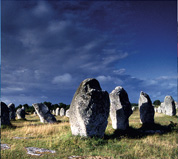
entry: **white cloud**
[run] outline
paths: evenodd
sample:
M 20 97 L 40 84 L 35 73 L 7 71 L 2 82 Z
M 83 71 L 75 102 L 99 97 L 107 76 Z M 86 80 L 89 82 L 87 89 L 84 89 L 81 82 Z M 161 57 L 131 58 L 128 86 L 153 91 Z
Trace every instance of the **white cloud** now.
M 107 82 L 112 80 L 112 77 L 110 76 L 104 76 L 102 75 L 95 78 L 100 82 Z
M 69 73 L 65 73 L 65 74 L 54 77 L 54 79 L 52 81 L 53 84 L 57 84 L 70 83 L 72 81 L 72 77 Z
M 127 70 L 123 68 L 121 69 L 112 71 L 114 72 L 112 73 L 119 75 L 123 74 L 123 73 Z

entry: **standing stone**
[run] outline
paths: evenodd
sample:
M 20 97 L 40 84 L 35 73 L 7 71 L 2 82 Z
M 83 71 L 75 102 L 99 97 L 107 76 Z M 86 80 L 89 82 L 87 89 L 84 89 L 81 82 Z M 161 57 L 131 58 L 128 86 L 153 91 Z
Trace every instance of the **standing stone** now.
M 149 95 L 141 91 L 139 101 L 140 118 L 141 123 L 144 124 L 149 124 L 154 123 L 154 116 L 155 112 L 154 111 L 154 107 L 152 105 L 151 99 L 150 99 Z
M 172 116 L 176 115 L 176 112 L 175 103 L 172 97 L 173 96 L 166 96 L 164 100 L 165 112 L 166 115 Z
M 60 111 L 60 116 L 65 116 L 65 112 L 64 108 L 61 108 Z
M 22 108 L 18 108 L 16 112 L 18 120 L 19 119 L 25 119 L 25 110 L 23 106 Z
M 164 114 L 166 114 L 165 105 L 163 101 L 160 106 L 160 112 Z
M 35 110 L 37 113 L 39 117 L 41 122 L 44 123 L 52 123 L 56 122 L 56 117 L 55 119 L 54 115 L 51 114 L 47 106 L 41 103 L 35 103 L 37 104 L 32 104 L 35 109 Z
M 178 108 L 178 102 L 175 101 L 175 106 L 177 110 Z
M 60 114 L 60 108 L 56 108 L 56 116 L 59 116 Z
M 125 130 L 129 127 L 129 119 L 128 121 L 129 116 L 133 113 L 131 105 L 129 101 L 128 95 L 127 93 L 122 87 L 118 86 L 111 92 L 109 96 L 110 98 L 110 115 L 112 122 L 112 126 L 114 129 L 118 129 Z
M 10 120 L 15 120 L 16 114 L 15 109 L 15 105 L 12 103 L 11 102 L 8 106 L 9 110 L 9 116 Z
M 1 110 L 0 114 L 1 112 L 1 125 L 11 125 L 9 117 L 9 109 L 7 105 L 3 102 L 1 102 L 1 107 L 0 112 Z
M 162 110 L 160 105 L 157 109 L 158 114 L 159 113 L 162 113 Z
M 96 79 L 88 78 L 83 81 L 80 85 L 75 93 L 70 106 L 69 117 L 70 124 L 71 130 L 73 135 L 77 135 L 90 137 L 92 136 L 103 137 L 108 121 L 110 103 L 109 100 L 109 96 L 107 92 L 102 90 L 99 83 Z
M 70 109 L 66 110 L 66 117 L 69 117 L 69 110 Z
M 55 110 L 52 110 L 52 114 L 55 115 Z

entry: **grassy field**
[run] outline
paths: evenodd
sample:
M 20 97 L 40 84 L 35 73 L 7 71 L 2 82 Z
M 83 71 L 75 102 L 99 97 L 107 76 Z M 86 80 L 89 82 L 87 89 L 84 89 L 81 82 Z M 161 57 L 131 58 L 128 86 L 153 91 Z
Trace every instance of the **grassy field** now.
M 157 159 L 170 159 L 168 158 L 177 159 L 178 157 L 178 116 L 171 117 L 161 114 L 155 114 L 155 125 L 150 127 L 149 129 L 154 130 L 161 130 L 162 133 L 148 134 L 142 132 L 148 129 L 143 127 L 139 122 L 139 113 L 137 109 L 131 116 L 129 120 L 130 127 L 126 132 L 120 131 L 116 131 L 112 128 L 110 118 L 106 129 L 104 138 L 83 138 L 76 136 L 72 136 L 70 129 L 69 121 L 67 117 L 63 117 L 57 116 L 58 123 L 54 124 L 44 124 L 40 123 L 38 116 L 30 115 L 26 116 L 26 121 L 21 120 L 11 121 L 13 127 L 9 128 L 3 128 L 1 131 L 1 143 L 10 145 L 10 149 L 5 150 L 1 150 L 1 159 L 20 159 L 33 158 L 56 159 L 66 159 L 71 156 L 84 156 L 77 158 L 104 159 L 114 159 L 125 158 L 129 159 L 136 158 L 146 159 L 144 158 Z M 48 149 L 57 151 L 54 154 L 50 153 L 45 153 L 39 157 L 28 155 L 25 147 L 35 147 Z M 13 137 L 24 137 L 27 139 L 16 139 Z

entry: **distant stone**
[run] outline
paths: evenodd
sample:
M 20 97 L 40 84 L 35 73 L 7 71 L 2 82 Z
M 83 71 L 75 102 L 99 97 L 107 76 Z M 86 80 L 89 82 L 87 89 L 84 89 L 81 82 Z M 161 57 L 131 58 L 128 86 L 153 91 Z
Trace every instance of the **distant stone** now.
M 1 125 L 11 125 L 9 117 L 9 109 L 7 105 L 3 102 L 1 102 L 1 110 L 0 108 L 1 113 L 0 111 L 1 117 Z
M 19 119 L 25 119 L 25 110 L 23 106 L 22 108 L 18 108 L 16 112 L 18 120 Z
M 35 109 L 35 110 L 37 113 L 39 117 L 41 122 L 44 123 L 52 123 L 56 122 L 56 117 L 55 119 L 54 115 L 51 114 L 47 106 L 41 103 L 35 103 L 37 104 L 32 104 Z
M 136 107 L 134 105 L 132 108 L 132 111 L 135 111 L 136 109 Z
M 56 113 L 55 111 L 57 117 L 58 116 L 60 115 L 60 108 L 56 108 Z
M 37 116 L 37 112 L 35 110 L 33 114 L 35 116 Z
M 69 117 L 69 113 L 70 115 L 69 110 L 70 109 L 66 110 L 66 117 Z
M 149 95 L 143 92 L 140 93 L 139 104 L 140 116 L 140 120 L 142 124 L 149 124 L 154 123 L 154 106 L 153 108 L 151 100 L 149 96 Z
M 111 92 L 109 96 L 110 98 L 110 115 L 112 122 L 112 126 L 114 129 L 118 129 L 125 130 L 129 127 L 129 122 L 128 118 L 129 118 L 133 111 L 132 110 L 131 104 L 130 104 L 127 92 L 122 88 L 123 87 L 118 86 Z
M 165 105 L 163 101 L 160 106 L 161 112 L 161 113 L 166 114 Z
M 10 120 L 15 120 L 16 114 L 15 109 L 15 105 L 12 103 L 11 102 L 8 106 L 9 110 L 9 116 Z
M 61 108 L 60 111 L 60 116 L 65 116 L 65 112 L 64 108 Z
M 175 104 L 176 109 L 178 109 L 178 103 L 176 101 Z
M 52 150 L 50 150 L 42 148 L 30 147 L 26 147 L 27 153 L 27 154 L 36 156 L 40 156 L 44 153 L 56 153 L 56 151 Z
M 172 116 L 176 115 L 176 112 L 175 103 L 172 97 L 173 96 L 166 96 L 164 100 L 165 112 L 166 115 Z
M 109 100 L 109 96 L 107 92 L 102 90 L 99 83 L 96 79 L 88 78 L 82 82 L 75 93 L 70 106 L 69 117 L 70 124 L 71 130 L 73 135 L 77 135 L 89 137 L 93 136 L 102 137 L 103 137 L 108 121 L 110 103 Z
M 53 111 L 52 109 L 52 114 L 55 115 L 56 114 L 54 109 Z
M 155 106 L 154 111 L 157 112 L 158 107 L 157 109 Z
M 157 109 L 158 114 L 159 113 L 162 113 L 162 110 L 160 105 Z

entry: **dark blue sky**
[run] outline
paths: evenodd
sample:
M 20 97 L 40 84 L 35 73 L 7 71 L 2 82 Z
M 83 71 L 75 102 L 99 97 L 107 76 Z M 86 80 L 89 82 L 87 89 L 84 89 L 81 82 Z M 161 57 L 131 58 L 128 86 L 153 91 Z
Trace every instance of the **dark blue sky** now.
M 116 86 L 122 86 L 127 92 L 131 102 L 138 102 L 140 91 L 144 91 L 150 95 L 152 101 L 158 99 L 162 101 L 166 95 L 171 95 L 177 101 L 177 24 L 176 1 L 78 1 L 2 1 L 1 24 L 2 31 L 1 34 L 1 67 L 2 83 L 1 94 L 2 100 L 8 104 L 13 101 L 16 105 L 27 103 L 31 105 L 32 103 L 48 101 L 55 103 L 63 102 L 69 105 L 73 96 L 80 83 L 87 78 L 95 78 L 99 80 L 102 88 L 110 93 Z

